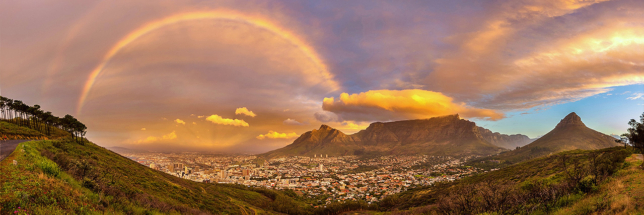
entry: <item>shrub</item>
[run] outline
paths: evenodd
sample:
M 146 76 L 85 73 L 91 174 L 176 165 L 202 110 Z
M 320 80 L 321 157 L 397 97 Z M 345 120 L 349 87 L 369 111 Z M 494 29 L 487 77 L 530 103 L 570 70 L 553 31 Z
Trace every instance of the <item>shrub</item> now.
M 42 170 L 45 174 L 55 177 L 59 177 L 60 173 L 61 173 L 60 169 L 57 164 L 52 161 L 45 159 L 41 159 L 37 164 Z

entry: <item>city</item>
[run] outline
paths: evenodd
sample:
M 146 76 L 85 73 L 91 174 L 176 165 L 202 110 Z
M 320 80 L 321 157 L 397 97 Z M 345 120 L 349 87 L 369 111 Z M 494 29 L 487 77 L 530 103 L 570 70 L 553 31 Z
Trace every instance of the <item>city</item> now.
M 252 155 L 229 156 L 225 155 L 212 155 L 192 153 L 123 153 L 122 155 L 150 168 L 178 177 L 198 182 L 211 183 L 227 183 L 281 190 L 291 190 L 300 196 L 317 199 L 319 205 L 350 200 L 362 200 L 370 204 L 375 203 L 390 195 L 402 192 L 415 187 L 431 185 L 437 182 L 451 181 L 483 171 L 482 169 L 461 165 L 466 161 L 475 157 L 470 156 L 459 159 L 447 156 L 429 156 L 425 155 L 405 156 L 382 156 L 366 159 L 360 159 L 356 156 L 331 157 L 321 154 L 311 157 L 295 156 L 284 158 L 265 160 Z

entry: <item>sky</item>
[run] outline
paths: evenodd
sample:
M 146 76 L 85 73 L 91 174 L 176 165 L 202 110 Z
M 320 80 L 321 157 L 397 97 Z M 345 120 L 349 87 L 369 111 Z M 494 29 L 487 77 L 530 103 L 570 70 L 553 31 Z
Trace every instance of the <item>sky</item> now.
M 607 134 L 625 134 L 628 119 L 637 118 L 644 110 L 644 0 L 583 0 L 379 1 L 190 1 L 149 1 L 145 0 L 99 1 L 34 0 L 30 1 L 0 1 L 0 95 L 32 104 L 36 104 L 60 117 L 70 113 L 88 126 L 88 139 L 104 147 L 118 146 L 159 151 L 183 151 L 261 153 L 288 145 L 300 135 L 325 124 L 350 134 L 365 128 L 372 122 L 417 119 L 454 114 L 496 132 L 507 134 L 522 134 L 535 138 L 548 132 L 569 112 L 576 112 L 589 127 Z

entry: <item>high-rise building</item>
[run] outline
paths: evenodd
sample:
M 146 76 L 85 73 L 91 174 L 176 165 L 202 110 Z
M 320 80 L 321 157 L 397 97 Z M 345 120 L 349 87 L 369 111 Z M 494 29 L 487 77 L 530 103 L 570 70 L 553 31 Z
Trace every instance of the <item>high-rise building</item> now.
M 245 176 L 243 177 L 250 176 L 250 169 L 243 169 L 242 171 L 242 175 Z
M 319 171 L 324 171 L 324 168 L 322 163 L 320 163 L 318 169 L 319 167 Z

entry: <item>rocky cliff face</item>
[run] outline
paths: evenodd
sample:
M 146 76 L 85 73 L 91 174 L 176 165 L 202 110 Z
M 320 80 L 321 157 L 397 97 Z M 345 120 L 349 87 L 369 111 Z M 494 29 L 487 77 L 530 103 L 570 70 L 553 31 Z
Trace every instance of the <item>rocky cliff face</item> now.
M 476 154 L 485 155 L 496 153 L 505 150 L 489 142 L 486 138 L 492 140 L 496 143 L 513 144 L 515 139 L 522 140 L 524 138 L 493 133 L 486 129 L 484 132 L 471 121 L 460 119 L 458 114 L 421 120 L 410 120 L 384 123 L 380 122 L 373 123 L 366 129 L 352 135 L 348 135 L 323 124 L 319 129 L 306 132 L 291 144 L 283 148 L 263 154 L 268 157 L 291 156 L 297 155 L 306 156 L 311 156 L 315 154 L 327 154 L 331 156 L 373 154 L 426 154 L 455 156 Z
M 555 128 L 561 128 L 577 126 L 586 127 L 579 116 L 574 112 L 573 112 L 569 114 L 559 122 Z

